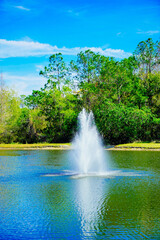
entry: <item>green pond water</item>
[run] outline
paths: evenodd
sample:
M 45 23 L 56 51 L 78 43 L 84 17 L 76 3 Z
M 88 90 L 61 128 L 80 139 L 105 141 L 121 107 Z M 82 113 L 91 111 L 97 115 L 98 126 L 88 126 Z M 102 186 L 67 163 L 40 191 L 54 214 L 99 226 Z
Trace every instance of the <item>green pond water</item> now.
M 72 168 L 72 163 L 69 157 L 69 151 L 36 150 L 32 151 L 10 150 L 0 150 L 0 239 L 10 239 L 14 240 L 25 239 L 147 239 L 156 240 L 160 239 L 160 152 L 156 151 L 106 151 L 106 160 L 110 159 L 113 174 L 104 176 L 78 177 Z

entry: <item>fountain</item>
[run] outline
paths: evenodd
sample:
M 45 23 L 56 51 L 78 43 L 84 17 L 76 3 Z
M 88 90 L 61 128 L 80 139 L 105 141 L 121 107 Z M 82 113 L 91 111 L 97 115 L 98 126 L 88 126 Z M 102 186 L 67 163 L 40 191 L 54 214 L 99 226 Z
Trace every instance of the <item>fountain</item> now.
M 94 121 L 94 117 L 92 112 L 89 113 L 88 114 L 84 108 L 80 113 L 78 117 L 79 123 L 79 130 L 74 139 L 72 144 L 73 148 L 73 158 L 76 170 L 78 174 L 91 175 L 95 174 L 99 175 L 104 173 L 104 172 L 108 171 L 108 168 L 106 160 L 106 154 L 104 153 L 104 149 L 103 147 L 101 138 L 98 132 Z
M 142 176 L 141 172 L 115 169 L 111 166 L 107 152 L 105 152 L 100 135 L 99 134 L 96 127 L 93 114 L 92 112 L 89 113 L 88 114 L 84 108 L 79 114 L 78 119 L 79 129 L 74 138 L 72 142 L 72 150 L 66 156 L 69 163 L 69 169 L 64 169 L 63 171 L 56 173 L 51 173 L 43 175 L 44 176 L 52 177 L 61 176 L 69 176 L 73 178 L 78 178 L 91 176 L 92 177 L 96 176 L 107 178 L 130 176 Z M 144 172 L 143 176 L 145 176 Z

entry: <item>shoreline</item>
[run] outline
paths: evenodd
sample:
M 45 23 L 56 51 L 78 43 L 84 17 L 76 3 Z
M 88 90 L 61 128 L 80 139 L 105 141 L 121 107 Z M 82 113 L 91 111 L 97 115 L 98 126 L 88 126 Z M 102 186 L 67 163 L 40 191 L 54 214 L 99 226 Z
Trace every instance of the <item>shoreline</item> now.
M 70 150 L 73 148 L 70 146 L 64 146 L 56 147 L 50 146 L 52 147 L 48 146 L 50 147 L 0 147 L 0 151 L 3 150 Z M 107 151 L 160 151 L 160 148 L 142 148 L 132 147 L 128 148 L 122 147 L 115 147 L 105 148 L 104 146 L 104 150 Z
M 0 144 L 0 150 L 67 150 L 71 148 L 71 144 L 67 143 L 65 144 L 49 144 L 43 143 L 45 144 Z
M 122 150 L 127 151 L 160 151 L 160 143 L 154 142 L 135 142 L 133 143 L 121 144 L 114 146 L 115 147 L 111 150 L 114 150 L 119 151 L 117 150 L 124 151 Z
M 0 144 L 0 150 L 68 150 L 72 149 L 72 147 L 71 143 L 41 143 L 25 144 L 21 144 L 16 143 L 12 144 Z M 156 143 L 152 142 L 148 143 L 140 143 L 140 142 L 138 143 L 121 144 L 117 145 L 108 145 L 104 146 L 104 150 L 113 151 L 160 151 L 160 143 Z
M 32 147 L 22 148 L 16 148 L 18 147 L 14 148 L 15 147 L 10 148 L 4 147 L 0 147 L 0 150 L 70 150 L 71 148 L 70 147 L 66 148 L 62 147 L 41 147 L 43 148 L 39 147 L 34 147 L 30 148 Z
M 114 148 L 105 149 L 105 150 L 114 151 L 160 151 L 160 148 L 140 148 L 134 147 L 130 148 L 120 147 L 122 148 L 118 147 L 114 147 Z

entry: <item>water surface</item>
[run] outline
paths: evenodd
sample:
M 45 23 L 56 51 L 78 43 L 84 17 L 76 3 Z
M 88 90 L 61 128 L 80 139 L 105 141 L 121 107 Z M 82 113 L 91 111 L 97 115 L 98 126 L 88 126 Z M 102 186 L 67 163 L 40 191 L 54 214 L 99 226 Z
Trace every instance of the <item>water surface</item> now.
M 23 239 L 149 239 L 156 240 L 160 239 L 160 207 L 159 203 L 160 195 L 160 152 L 148 151 L 143 152 L 139 151 L 109 151 L 112 167 L 115 172 L 120 174 L 113 174 L 109 177 L 105 176 L 75 177 L 70 172 L 72 163 L 67 157 L 67 151 L 37 150 L 33 151 L 16 151 L 0 150 L 0 239 L 10 239 L 14 240 Z

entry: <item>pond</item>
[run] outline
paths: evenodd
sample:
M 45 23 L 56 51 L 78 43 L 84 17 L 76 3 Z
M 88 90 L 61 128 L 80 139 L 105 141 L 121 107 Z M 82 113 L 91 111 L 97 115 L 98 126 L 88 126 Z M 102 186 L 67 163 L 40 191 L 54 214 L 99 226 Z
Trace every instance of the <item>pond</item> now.
M 0 239 L 10 239 L 14 240 L 25 239 L 125 239 L 160 239 L 160 207 L 159 203 L 160 199 L 160 152 L 156 151 L 106 151 L 106 161 L 109 156 L 112 169 L 122 174 L 107 176 L 74 177 L 67 171 L 72 169 L 68 156 L 68 150 L 63 151 L 47 150 L 29 150 L 25 151 L 19 150 L 0 150 Z

